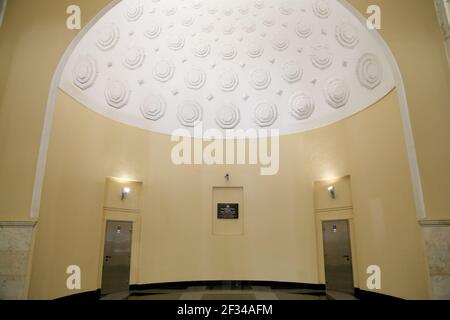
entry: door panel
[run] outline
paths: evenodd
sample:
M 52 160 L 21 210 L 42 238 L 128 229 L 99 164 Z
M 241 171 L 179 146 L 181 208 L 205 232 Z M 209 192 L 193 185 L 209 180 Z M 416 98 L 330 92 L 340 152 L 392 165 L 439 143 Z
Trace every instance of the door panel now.
M 342 220 L 338 221 L 324 221 L 322 225 L 323 227 L 323 237 L 326 285 L 327 290 L 351 293 L 354 293 L 351 246 L 350 241 L 349 226 L 347 220 Z
M 131 259 L 132 227 L 132 222 L 108 221 L 107 223 L 105 237 L 105 245 L 103 265 L 102 284 L 102 294 L 107 294 L 129 290 L 130 269 Z

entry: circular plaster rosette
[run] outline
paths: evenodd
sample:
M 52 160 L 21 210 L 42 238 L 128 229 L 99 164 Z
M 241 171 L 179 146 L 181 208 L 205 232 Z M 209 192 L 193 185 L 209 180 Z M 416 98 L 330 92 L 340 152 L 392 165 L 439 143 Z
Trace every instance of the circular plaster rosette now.
M 151 94 L 152 95 L 147 96 L 142 103 L 140 109 L 143 116 L 145 118 L 152 121 L 157 121 L 163 117 L 165 115 L 166 111 L 166 103 L 164 99 L 160 96 Z
M 97 78 L 98 73 L 96 60 L 92 57 L 88 55 L 89 56 L 84 56 L 80 57 L 75 65 L 72 73 L 73 79 L 73 84 L 81 90 L 85 90 L 93 86 Z
M 140 47 L 133 47 L 128 50 L 123 60 L 123 64 L 126 68 L 130 70 L 134 70 L 139 68 L 144 64 L 146 55 L 144 49 Z
M 297 92 L 290 98 L 289 102 L 290 112 L 292 116 L 297 120 L 305 120 L 310 118 L 313 113 L 315 109 L 315 105 L 312 97 L 304 92 Z
M 254 89 L 259 90 L 263 90 L 268 88 L 271 83 L 271 77 L 270 72 L 267 71 L 263 69 L 254 69 L 250 74 L 250 83 Z
M 166 4 L 164 8 L 162 10 L 163 14 L 168 17 L 173 16 L 178 12 L 178 8 L 176 4 L 172 1 L 164 0 L 165 4 Z
M 229 7 L 225 8 L 223 10 L 223 15 L 228 17 L 232 16 L 234 12 L 233 8 Z
M 181 24 L 182 25 L 186 27 L 190 27 L 195 23 L 196 19 L 196 17 L 194 15 L 190 14 L 186 14 L 182 16 L 180 20 Z
M 162 82 L 167 82 L 172 79 L 175 71 L 175 68 L 172 62 L 167 60 L 164 60 L 157 62 L 153 69 L 153 75 L 156 80 Z
M 263 0 L 255 0 L 254 5 L 255 8 L 259 10 L 262 10 L 265 6 L 265 1 Z
M 208 1 L 207 13 L 211 15 L 215 15 L 218 11 L 218 9 L 217 4 L 213 3 L 210 3 L 213 1 Z
M 300 81 L 303 75 L 303 70 L 299 63 L 298 63 L 294 61 L 288 61 L 283 67 L 283 79 L 289 83 L 294 83 Z
M 267 15 L 269 16 L 264 17 L 262 23 L 263 21 L 263 25 L 269 28 L 275 26 L 276 22 L 276 18 L 274 16 L 270 15 Z
M 206 81 L 206 73 L 201 70 L 197 68 L 193 68 L 186 73 L 185 80 L 186 85 L 189 89 L 193 89 L 196 90 L 200 89 L 205 85 Z
M 319 18 L 324 19 L 328 18 L 331 14 L 332 13 L 332 9 L 331 8 L 328 0 L 316 0 L 313 4 L 313 11 L 315 15 Z
M 369 89 L 374 89 L 380 85 L 382 81 L 383 75 L 383 71 L 382 66 L 377 56 L 373 54 L 364 54 L 358 61 L 357 69 L 357 73 L 358 79 L 361 85 Z
M 240 113 L 239 109 L 233 104 L 229 104 L 225 106 L 224 106 L 217 111 L 216 116 L 216 124 L 223 129 L 233 129 L 239 124 L 241 116 Z
M 309 38 L 312 34 L 313 31 L 311 26 L 308 24 L 302 21 L 301 21 L 296 25 L 295 29 L 297 36 L 303 39 L 305 39 Z
M 237 55 L 237 48 L 230 44 L 225 44 L 221 46 L 220 50 L 220 54 L 223 60 L 233 60 Z
M 183 126 L 190 127 L 195 127 L 198 123 L 202 121 L 203 117 L 203 109 L 197 102 L 193 101 L 187 101 L 185 102 L 179 106 L 178 110 L 177 115 L 179 121 Z
M 229 71 L 222 73 L 219 77 L 219 86 L 221 90 L 227 92 L 231 92 L 235 90 L 239 85 L 239 78 L 237 74 L 230 71 Z
M 149 25 L 144 34 L 148 39 L 155 39 L 159 37 L 162 31 L 162 28 L 160 24 L 155 23 L 150 25 Z
M 267 127 L 271 126 L 275 123 L 278 118 L 278 110 L 276 105 L 272 103 L 268 102 L 260 102 L 255 106 L 254 111 L 254 119 L 256 124 L 261 127 Z
M 359 38 L 358 31 L 355 26 L 347 22 L 343 22 L 336 27 L 336 38 L 339 44 L 346 48 L 352 49 L 353 48 L 359 43 Z
M 264 52 L 264 47 L 258 42 L 253 41 L 249 43 L 247 47 L 247 53 L 249 57 L 254 59 L 262 56 Z
M 202 39 L 198 39 L 194 44 L 193 49 L 192 49 L 195 56 L 200 58 L 204 58 L 208 56 L 209 55 L 211 51 L 211 47 L 209 43 L 206 41 Z
M 245 15 L 244 16 L 249 14 L 250 10 L 248 6 L 246 5 L 240 5 L 238 9 L 238 10 L 241 15 Z
M 181 35 L 175 34 L 171 34 L 173 35 L 170 35 L 167 42 L 168 44 L 168 48 L 174 51 L 178 51 L 184 48 L 185 42 L 185 38 Z
M 345 80 L 340 79 L 336 78 L 333 78 L 328 81 L 324 90 L 324 93 L 326 101 L 330 106 L 336 109 L 343 107 L 346 105 L 349 99 L 351 91 L 349 86 Z
M 225 23 L 222 28 L 223 34 L 226 35 L 230 35 L 234 34 L 235 30 L 235 28 L 233 24 L 231 23 Z
M 213 23 L 209 22 L 201 24 L 201 30 L 206 33 L 212 33 L 214 31 L 215 27 Z
M 141 1 L 135 1 L 137 2 L 128 7 L 124 14 L 125 14 L 126 19 L 130 22 L 135 22 L 139 20 L 143 15 L 144 11 L 144 7 Z
M 280 52 L 283 51 L 287 50 L 289 48 L 290 44 L 289 38 L 282 34 L 277 34 L 273 39 L 272 45 L 275 50 Z
M 191 8 L 195 10 L 198 10 L 202 8 L 203 4 L 201 0 L 191 0 Z
M 116 45 L 118 42 L 120 38 L 120 31 L 118 27 L 114 24 L 110 24 L 106 26 L 105 26 L 99 30 L 97 38 L 96 44 L 99 49 L 103 51 L 107 51 L 113 49 Z
M 313 65 L 317 68 L 321 70 L 324 70 L 328 68 L 332 65 L 333 61 L 333 57 L 332 53 L 329 48 L 329 47 L 321 45 L 317 46 L 312 49 L 311 61 Z
M 292 6 L 291 1 L 287 0 L 283 0 L 278 9 L 281 14 L 284 15 L 289 16 L 293 14 L 295 10 L 294 9 Z
M 131 92 L 128 86 L 125 82 L 118 80 L 110 80 L 107 85 L 105 89 L 105 93 L 104 93 L 107 104 L 113 108 L 120 109 L 127 105 L 128 103 Z
M 251 33 L 255 32 L 257 27 L 255 22 L 251 19 L 245 18 L 244 22 L 242 24 L 242 30 L 245 32 L 250 34 Z

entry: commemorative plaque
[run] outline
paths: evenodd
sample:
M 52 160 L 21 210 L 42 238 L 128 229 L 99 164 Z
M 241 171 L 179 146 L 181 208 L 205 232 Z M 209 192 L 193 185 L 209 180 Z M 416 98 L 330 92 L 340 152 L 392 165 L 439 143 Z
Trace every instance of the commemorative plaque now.
M 216 206 L 218 206 L 218 219 L 227 219 L 231 220 L 236 219 L 234 220 L 239 219 L 239 204 L 224 203 L 220 203 Z

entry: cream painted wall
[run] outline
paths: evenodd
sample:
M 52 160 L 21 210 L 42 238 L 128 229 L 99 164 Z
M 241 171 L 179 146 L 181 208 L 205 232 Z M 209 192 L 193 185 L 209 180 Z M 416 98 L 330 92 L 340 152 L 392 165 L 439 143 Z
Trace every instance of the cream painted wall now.
M 58 98 L 44 190 L 39 227 L 34 254 L 30 298 L 53 298 L 73 293 L 65 289 L 66 267 L 72 263 L 81 266 L 83 274 L 83 291 L 97 290 L 103 219 L 102 202 L 106 176 L 112 176 L 143 181 L 138 284 L 179 281 L 237 279 L 250 280 L 268 280 L 319 283 L 319 276 L 314 208 L 313 181 L 352 174 L 354 219 L 359 274 L 358 279 L 364 289 L 366 276 L 364 272 L 368 265 L 379 264 L 383 270 L 383 293 L 406 298 L 426 298 L 428 294 L 427 273 L 420 229 L 416 221 L 399 112 L 395 92 L 373 107 L 351 118 L 325 128 L 281 138 L 280 174 L 268 177 L 260 176 L 258 166 L 176 166 L 169 160 L 173 143 L 168 136 L 148 132 L 113 122 L 86 109 L 60 91 Z M 245 209 L 244 236 L 212 236 L 212 186 L 243 186 Z M 227 171 L 232 175 L 227 184 L 223 177 Z
M 448 66 L 442 34 L 439 27 L 433 1 L 429 0 L 349 0 L 351 4 L 360 11 L 364 13 L 368 5 L 377 4 L 382 8 L 382 27 L 381 34 L 395 55 L 404 79 L 415 141 L 425 200 L 427 219 L 450 219 L 450 199 L 448 195 L 450 188 L 450 71 Z
M 37 157 L 40 145 L 40 139 L 51 79 L 58 63 L 68 45 L 78 31 L 67 31 L 66 24 L 66 8 L 75 2 L 68 0 L 39 0 L 39 6 L 28 0 L 14 0 L 8 2 L 5 19 L 0 30 L 0 212 L 0 220 L 29 220 L 30 210 Z M 106 0 L 80 0 L 76 3 L 81 6 L 83 23 L 87 22 L 102 8 L 110 1 Z
M 212 243 L 203 233 L 184 238 L 177 234 L 171 239 L 161 231 L 165 226 L 169 232 L 184 224 L 192 231 L 209 227 L 206 221 L 200 220 L 197 225 L 189 225 L 193 218 L 202 217 L 209 204 L 197 190 L 178 184 L 180 174 L 207 191 L 210 186 L 222 182 L 223 169 L 205 168 L 185 169 L 150 165 L 168 161 L 166 151 L 171 147 L 164 136 L 144 134 L 105 120 L 77 106 L 68 97 L 59 97 L 45 186 L 42 213 L 38 226 L 38 239 L 34 257 L 31 297 L 48 298 L 68 294 L 64 287 L 65 267 L 78 261 L 87 272 L 83 278 L 84 290 L 96 289 L 97 276 L 93 271 L 98 265 L 104 178 L 110 175 L 144 179 L 146 195 L 142 219 L 142 224 L 159 222 L 143 234 L 141 241 L 150 245 L 142 252 L 141 263 L 148 270 L 139 279 L 141 283 L 169 280 L 174 281 L 186 278 L 188 274 L 179 274 L 176 280 L 172 278 L 173 270 L 188 252 L 172 245 L 182 241 L 186 246 L 200 243 L 193 252 L 193 259 L 187 261 L 189 277 L 200 275 L 206 277 L 221 276 L 221 257 L 214 256 L 214 248 L 227 247 L 227 258 L 240 257 L 236 242 L 221 240 Z M 393 193 L 388 187 L 409 180 L 402 144 L 401 126 L 398 117 L 380 117 L 376 122 L 374 112 L 398 112 L 397 108 L 379 108 L 366 110 L 370 118 L 364 118 L 365 113 L 352 117 L 360 121 L 344 121 L 323 130 L 283 138 L 281 171 L 279 176 L 266 179 L 256 175 L 257 168 L 227 168 L 238 180 L 234 183 L 247 185 L 254 193 L 249 204 L 259 210 L 258 200 L 272 190 L 275 200 L 272 205 L 282 214 L 275 216 L 266 208 L 261 208 L 261 214 L 266 220 L 257 219 L 249 220 L 246 248 L 254 249 L 254 256 L 245 257 L 241 270 L 230 270 L 229 276 L 253 274 L 255 278 L 284 274 L 284 280 L 317 282 L 314 218 L 305 209 L 312 209 L 312 200 L 307 197 L 313 180 L 351 173 L 354 191 L 355 225 L 360 221 L 358 249 L 361 268 L 377 259 L 388 271 L 386 293 L 407 297 L 424 297 L 427 290 L 422 247 L 413 212 L 409 183 L 397 187 Z M 51 76 L 63 52 L 76 33 L 65 28 L 65 10 L 71 0 L 39 0 L 39 6 L 32 6 L 28 0 L 9 1 L 4 23 L 0 31 L 0 220 L 28 220 L 37 155 Z M 398 60 L 405 80 L 429 218 L 449 218 L 450 202 L 448 195 L 450 176 L 450 151 L 448 147 L 450 134 L 449 99 L 450 77 L 432 0 L 350 0 L 363 13 L 368 4 L 379 4 L 383 10 L 383 34 Z M 200 205 L 201 211 L 192 210 L 179 220 L 167 215 L 176 206 L 169 194 L 175 194 L 191 206 Z M 107 4 L 107 0 L 79 0 L 85 22 Z M 164 268 L 152 263 L 159 258 L 172 263 Z M 372 230 L 369 221 L 384 224 L 386 229 Z M 373 247 L 372 237 L 378 239 L 383 246 Z M 302 215 L 295 207 L 299 202 L 302 206 Z M 261 267 L 258 275 L 253 272 L 254 266 Z M 146 153 L 141 150 L 144 145 L 151 146 Z M 279 241 L 268 241 L 280 233 Z M 81 129 L 89 127 L 90 137 Z M 266 266 L 268 260 L 279 268 Z M 405 269 L 405 260 L 414 267 Z M 84 197 L 91 200 L 85 202 L 77 200 Z M 386 100 L 395 103 L 392 95 Z M 386 132 L 385 126 L 395 126 Z M 280 243 L 286 246 L 279 252 Z
M 0 177 L 0 219 L 5 220 L 28 220 L 38 150 L 51 77 L 62 54 L 77 32 L 65 29 L 65 9 L 72 1 L 39 0 L 40 5 L 30 10 L 30 3 L 26 0 L 9 1 L 4 23 L 0 31 L 0 122 Z M 383 29 L 381 33 L 393 51 L 399 63 L 405 80 L 425 196 L 428 218 L 450 218 L 450 200 L 446 193 L 450 188 L 450 151 L 448 147 L 450 132 L 450 109 L 448 103 L 450 96 L 450 74 L 445 56 L 445 52 L 432 1 L 428 0 L 350 0 L 351 4 L 364 13 L 369 4 L 379 4 L 383 10 Z M 109 0 L 81 0 L 77 2 L 82 8 L 83 22 L 88 22 Z

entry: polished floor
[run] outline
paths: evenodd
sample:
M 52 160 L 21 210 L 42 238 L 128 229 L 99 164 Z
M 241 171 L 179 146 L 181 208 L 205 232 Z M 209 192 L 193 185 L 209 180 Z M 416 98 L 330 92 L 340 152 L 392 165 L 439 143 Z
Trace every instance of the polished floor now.
M 238 289 L 217 288 L 204 286 L 198 286 L 180 290 L 173 289 L 169 290 L 148 290 L 124 292 L 107 295 L 102 298 L 102 300 L 357 300 L 354 296 L 349 294 L 337 292 L 312 290 L 290 289 L 274 289 L 270 287 L 254 286 Z

